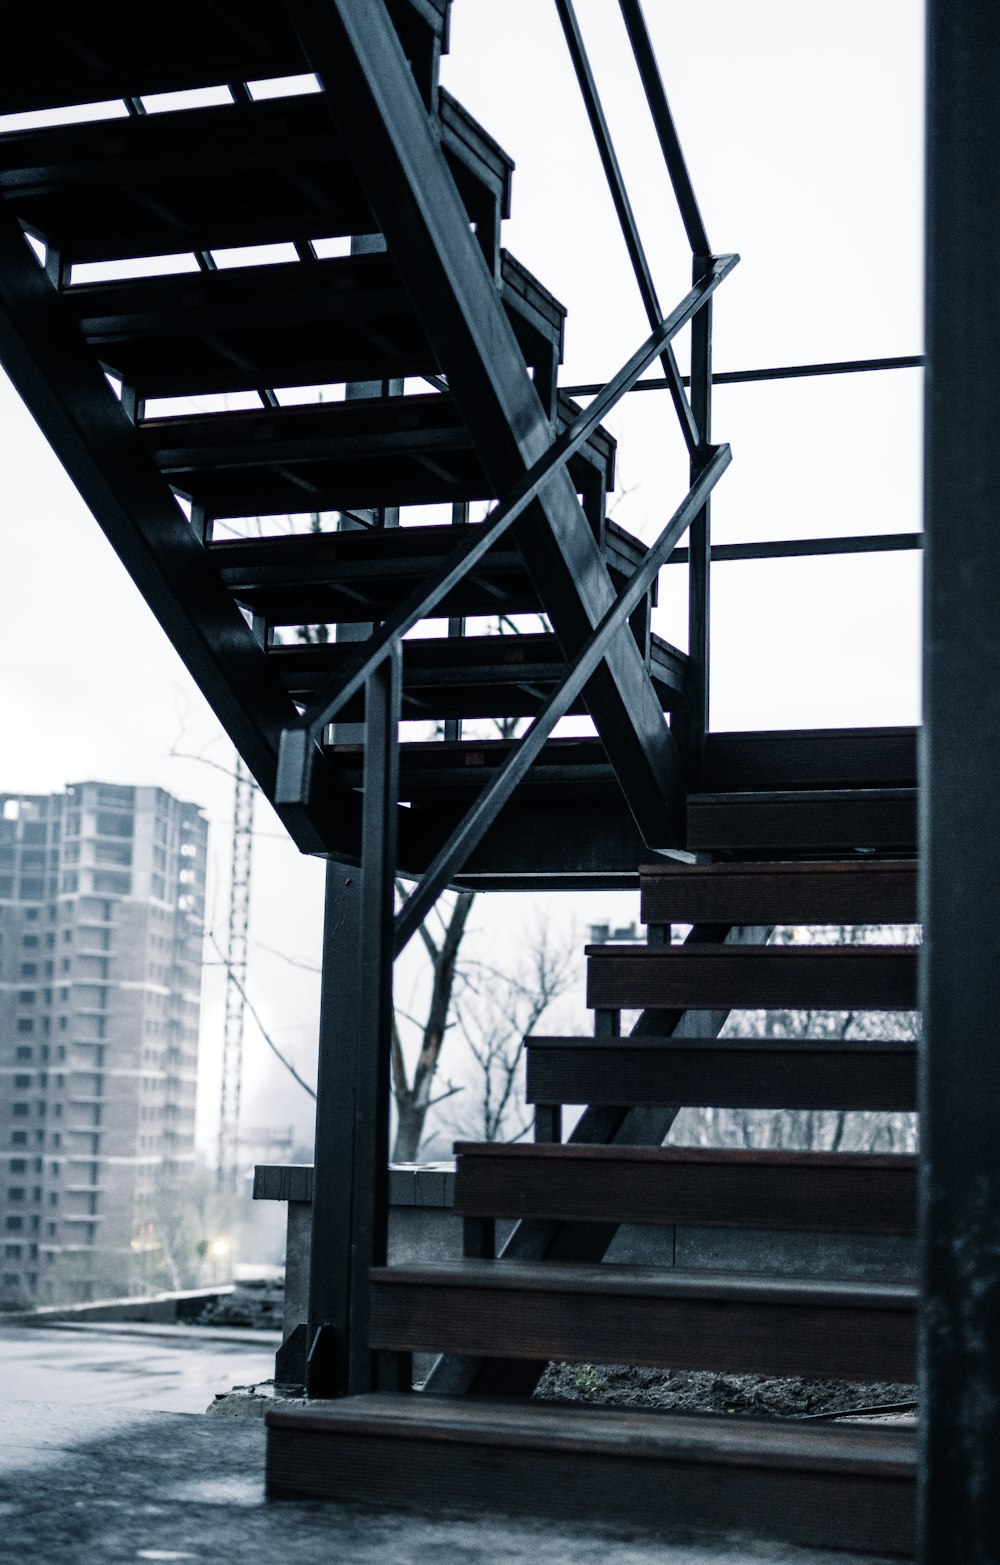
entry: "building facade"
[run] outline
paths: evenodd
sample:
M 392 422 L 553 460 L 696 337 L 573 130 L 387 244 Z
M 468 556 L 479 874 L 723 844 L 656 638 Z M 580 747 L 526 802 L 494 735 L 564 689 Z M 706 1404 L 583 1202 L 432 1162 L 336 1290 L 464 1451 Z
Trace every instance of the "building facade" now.
M 158 1280 L 163 1260 L 157 1234 L 157 1206 L 193 1169 L 207 829 L 199 807 L 176 799 L 162 789 L 83 782 L 55 795 L 0 795 L 0 1307 L 91 1299 L 138 1291 Z

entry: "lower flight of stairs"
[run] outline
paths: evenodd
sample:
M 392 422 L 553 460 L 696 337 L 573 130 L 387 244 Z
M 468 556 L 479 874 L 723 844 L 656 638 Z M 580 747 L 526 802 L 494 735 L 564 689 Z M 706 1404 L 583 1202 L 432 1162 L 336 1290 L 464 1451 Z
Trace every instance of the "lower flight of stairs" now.
M 615 1264 L 602 1260 L 619 1223 L 867 1236 L 872 1243 L 913 1239 L 916 1223 L 916 1162 L 911 1155 L 630 1145 L 628 1111 L 695 1105 L 907 1112 L 915 1107 L 915 1044 L 893 1036 L 847 1040 L 719 1038 L 697 1020 L 735 1008 L 894 1011 L 915 1007 L 917 947 L 905 944 L 726 944 L 725 932 L 741 926 L 911 924 L 916 917 L 913 861 L 869 860 L 655 867 L 643 872 L 642 916 L 652 937 L 646 947 L 607 945 L 589 949 L 588 993 L 601 1036 L 527 1039 L 527 1095 L 538 1115 L 535 1145 L 457 1144 L 455 1208 L 465 1220 L 465 1259 L 457 1263 L 392 1265 L 371 1274 L 371 1343 L 386 1371 L 407 1386 L 411 1354 L 440 1352 L 460 1380 L 462 1364 L 492 1365 L 490 1388 L 521 1392 L 521 1400 L 474 1394 L 485 1383 L 469 1370 L 467 1395 L 424 1393 L 361 1396 L 268 1415 L 268 1492 L 591 1520 L 673 1536 L 725 1532 L 902 1557 L 914 1551 L 915 1442 L 913 1429 L 639 1411 L 530 1401 L 524 1396 L 549 1360 L 866 1382 L 916 1380 L 917 1291 L 911 1273 L 874 1280 L 825 1273 L 796 1276 Z M 624 1129 L 615 1145 L 557 1140 L 561 1106 L 578 1102 L 612 1115 Z M 615 1034 L 619 1010 L 645 1008 L 644 1020 L 633 1036 Z M 520 1225 L 498 1256 L 495 1223 L 512 1219 Z M 699 937 L 671 945 L 669 926 L 689 924 Z

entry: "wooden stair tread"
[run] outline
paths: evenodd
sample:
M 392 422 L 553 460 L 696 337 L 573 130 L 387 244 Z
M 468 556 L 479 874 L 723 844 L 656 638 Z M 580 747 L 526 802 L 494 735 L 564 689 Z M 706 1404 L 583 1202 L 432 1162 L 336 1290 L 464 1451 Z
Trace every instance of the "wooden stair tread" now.
M 169 29 L 159 33 L 152 49 L 147 16 L 120 0 L 101 0 L 82 8 L 71 0 L 54 0 L 43 12 L 19 5 L 5 19 L 6 68 L 2 82 L 5 111 L 10 113 L 188 89 L 302 73 L 310 70 L 286 10 L 265 0 L 243 0 L 232 15 L 201 0 L 172 0 Z M 419 50 L 423 34 L 431 33 L 445 47 L 450 0 L 388 0 L 388 9 L 407 52 Z
M 467 535 L 468 524 L 437 526 L 426 525 L 213 542 L 209 549 L 224 581 L 238 601 L 266 615 L 273 625 L 309 622 L 363 622 L 382 617 L 409 592 L 426 580 L 428 572 Z M 503 539 L 440 606 L 441 615 L 540 612 L 541 600 L 514 542 Z M 630 572 L 639 564 L 643 544 L 619 526 L 607 524 L 603 547 L 604 560 L 614 580 Z
M 502 1259 L 374 1268 L 371 1273 L 371 1342 L 374 1349 L 401 1352 L 443 1352 L 494 1359 L 626 1364 L 855 1380 L 913 1381 L 916 1372 L 917 1288 L 899 1281 L 851 1281 L 604 1264 L 509 1262 Z
M 399 797 L 404 800 L 434 807 L 478 793 L 516 746 L 516 740 L 417 741 L 400 744 Z M 550 798 L 558 802 L 615 801 L 621 798 L 621 790 L 600 739 L 567 737 L 547 740 L 539 757 L 514 794 L 514 800 Z M 324 748 L 338 782 L 349 787 L 361 786 L 363 746 L 331 743 Z
M 870 1308 L 874 1311 L 909 1311 L 915 1309 L 919 1291 L 910 1283 L 882 1281 L 776 1277 L 766 1274 L 695 1271 L 633 1265 L 464 1260 L 449 1262 L 420 1262 L 375 1268 L 370 1276 L 376 1289 L 433 1287 L 442 1290 L 496 1293 L 526 1292 L 591 1298 L 640 1299 L 692 1299 L 738 1304 L 749 1302 L 774 1306 L 807 1304 L 832 1309 Z
M 735 791 L 834 790 L 845 788 L 872 788 L 915 787 L 917 776 L 917 729 L 910 727 L 874 727 L 782 730 L 778 731 L 716 731 L 706 735 L 704 785 L 707 794 Z
M 916 1160 L 911 1157 L 866 1154 L 804 1153 L 661 1147 L 593 1147 L 577 1144 L 498 1145 L 457 1143 L 454 1209 L 461 1215 L 684 1226 L 856 1233 L 911 1234 L 916 1226 Z
M 567 665 L 554 636 L 543 634 L 451 638 L 412 638 L 403 642 L 402 710 L 404 718 L 458 715 L 468 717 L 534 715 L 543 693 L 564 677 Z M 309 698 L 342 667 L 355 644 L 343 642 L 275 647 L 268 648 L 269 659 L 286 689 L 297 699 Z M 683 688 L 687 657 L 658 637 L 650 637 L 649 672 L 665 710 L 671 708 Z M 359 720 L 364 710 L 363 692 L 340 713 L 343 721 Z M 582 695 L 569 711 L 587 711 Z
M 688 796 L 687 823 L 687 847 L 693 851 L 729 852 L 742 856 L 772 853 L 784 859 L 793 853 L 824 858 L 837 851 L 881 852 L 895 856 L 915 852 L 917 839 L 917 792 L 915 786 L 891 787 L 844 786 L 839 788 L 695 793 Z
M 272 1497 L 295 1496 L 466 1514 L 480 1521 L 491 1513 L 514 1514 L 609 1527 L 620 1538 L 636 1527 L 664 1539 L 718 1534 L 726 1539 L 729 1556 L 733 1534 L 884 1554 L 913 1553 L 917 1445 L 912 1431 L 605 1408 L 506 1403 L 498 1398 L 374 1394 L 267 1413 L 267 1490 Z
M 916 1009 L 918 947 L 885 945 L 709 946 L 631 947 L 608 945 L 588 947 L 587 1004 L 599 1008 L 783 1008 L 907 1010 Z
M 459 1141 L 453 1144 L 456 1157 L 494 1159 L 504 1162 L 571 1162 L 580 1164 L 630 1162 L 639 1164 L 676 1166 L 797 1168 L 801 1166 L 853 1169 L 916 1169 L 917 1159 L 912 1154 L 815 1151 L 757 1148 L 610 1145 L 565 1142 L 540 1144 Z
M 646 1053 L 654 1057 L 676 1053 L 730 1054 L 785 1053 L 809 1055 L 910 1055 L 916 1053 L 917 1045 L 913 1040 L 901 1038 L 879 1038 L 733 1036 L 699 1037 L 678 1032 L 661 1037 L 644 1034 L 632 1034 L 610 1039 L 592 1035 L 566 1036 L 529 1035 L 524 1041 L 528 1051 L 564 1050 L 571 1054 L 588 1055 Z
M 743 1038 L 733 1037 L 705 1039 L 675 1035 L 664 1038 L 633 1036 L 616 1039 L 530 1037 L 526 1041 L 526 1099 L 533 1103 L 629 1104 L 635 1106 L 685 1105 L 741 1108 L 912 1111 L 916 1108 L 917 1045 L 906 1039 Z
M 553 1445 L 571 1451 L 581 1448 L 631 1454 L 639 1444 L 646 1452 L 676 1459 L 718 1457 L 751 1467 L 766 1467 L 779 1460 L 786 1467 L 866 1472 L 873 1461 L 903 1477 L 914 1473 L 916 1460 L 914 1432 L 878 1426 L 818 1424 L 792 1420 L 755 1420 L 707 1414 L 682 1415 L 595 1406 L 552 1405 L 541 1402 L 509 1403 L 499 1399 L 376 1392 L 298 1408 L 268 1410 L 266 1417 L 268 1428 L 345 1430 L 358 1425 L 393 1436 L 406 1432 L 444 1443 L 460 1436 L 487 1444 L 511 1441 L 544 1448 Z
M 868 858 L 827 862 L 718 863 L 703 865 L 649 864 L 639 870 L 642 891 L 640 917 L 644 923 L 871 923 L 911 923 L 916 921 L 916 862 L 911 859 L 891 860 Z
M 266 386 L 279 387 L 419 375 L 440 369 L 391 256 L 379 252 L 356 255 L 73 285 L 65 294 L 85 336 L 108 369 L 150 396 L 200 395 Z M 550 370 L 561 353 L 564 309 L 517 261 L 502 252 L 500 294 L 527 363 Z M 189 442 L 211 427 L 211 417 L 184 424 Z M 356 403 L 347 412 L 358 415 Z
M 171 113 L 0 133 L 0 188 L 24 224 L 56 245 L 70 263 L 80 263 L 279 242 L 301 234 L 317 239 L 377 231 L 378 225 L 320 94 L 226 104 Z M 442 90 L 437 105 L 443 147 L 472 221 L 496 220 L 508 211 L 512 161 L 462 106 Z M 267 180 L 267 202 L 258 199 L 263 178 Z
M 205 506 L 214 517 L 296 513 L 308 504 L 316 511 L 363 509 L 375 504 L 413 505 L 493 498 L 490 480 L 450 397 L 441 394 L 383 399 L 320 402 L 274 408 L 144 419 L 140 430 L 151 455 L 175 488 Z M 569 460 L 569 470 L 597 531 L 597 507 L 613 474 L 613 442 L 600 430 Z M 264 385 L 282 385 L 282 381 L 263 373 L 249 377 Z

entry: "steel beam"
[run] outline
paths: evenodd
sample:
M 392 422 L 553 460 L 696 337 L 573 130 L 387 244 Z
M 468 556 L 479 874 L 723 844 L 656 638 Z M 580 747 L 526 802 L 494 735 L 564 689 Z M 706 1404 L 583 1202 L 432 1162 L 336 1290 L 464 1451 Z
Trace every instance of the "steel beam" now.
M 925 1565 L 992 1565 L 1000 1558 L 1000 1058 L 995 1041 L 1000 1002 L 1000 801 L 996 778 L 1000 739 L 1000 441 L 1000 288 L 996 260 L 1000 242 L 1000 10 L 994 0 L 931 0 L 928 8 L 926 522 L 925 544 L 924 721 L 921 743 L 921 871 L 923 1042 L 920 1067 L 921 1163 L 921 1234 L 924 1294 L 920 1356 L 919 1556 Z
M 461 408 L 496 494 L 505 496 L 550 444 L 551 429 L 477 244 L 382 2 L 359 5 L 350 0 L 291 0 L 289 9 L 400 271 Z M 650 846 L 672 846 L 682 838 L 683 799 L 678 754 L 633 637 L 623 630 L 588 688 L 587 700 L 630 805 Z M 515 535 L 567 658 L 572 659 L 612 600 L 614 589 L 567 475 L 554 477 L 539 502 L 516 524 Z

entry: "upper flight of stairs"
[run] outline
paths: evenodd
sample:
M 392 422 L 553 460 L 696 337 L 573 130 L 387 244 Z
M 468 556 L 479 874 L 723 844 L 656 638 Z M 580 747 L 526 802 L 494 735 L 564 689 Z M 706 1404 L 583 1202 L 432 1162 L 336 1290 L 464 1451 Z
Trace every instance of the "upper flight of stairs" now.
M 2 211 L 44 246 L 47 273 L 62 297 L 38 340 L 50 346 L 52 405 L 19 380 L 68 467 L 262 782 L 273 793 L 277 733 L 344 663 L 337 628 L 378 623 L 455 547 L 470 502 L 496 499 L 493 483 L 395 257 L 385 252 L 364 180 L 322 92 L 254 99 L 244 83 L 310 71 L 290 6 L 182 0 L 156 50 L 121 0 L 105 0 L 83 13 L 61 0 L 41 21 L 19 6 L 10 27 L 1 109 L 13 116 L 70 104 L 125 100 L 130 113 L 58 126 L 11 122 L 0 135 Z M 711 735 L 687 805 L 687 847 L 719 855 L 913 850 L 915 765 L 911 733 L 849 731 L 823 736 Z M 645 846 L 622 792 L 618 758 L 596 739 L 551 743 L 464 867 L 468 885 L 634 885 Z M 556 387 L 566 311 L 500 244 L 501 222 L 510 209 L 513 162 L 437 80 L 448 38 L 449 0 L 393 0 L 388 9 L 518 349 L 555 430 L 579 411 Z M 530 717 L 566 672 L 559 634 L 542 628 L 520 639 L 432 635 L 406 646 L 402 715 L 436 725 Z M 440 753 L 403 745 L 400 865 L 418 874 L 510 749 L 508 742 L 453 737 Z M 441 605 L 441 618 L 543 614 L 551 607 L 537 570 L 511 534 Z M 642 558 L 643 545 L 605 515 L 614 481 L 615 442 L 599 428 L 568 468 L 612 587 L 619 589 Z M 192 508 L 192 538 L 160 578 L 113 514 L 161 507 L 170 487 Z M 321 804 L 328 849 L 345 858 L 359 853 L 357 752 L 328 747 Z M 652 698 L 662 711 L 684 716 L 687 658 L 649 630 L 655 588 L 630 622 Z M 136 428 L 127 453 L 108 409 L 96 435 L 89 395 L 56 384 L 83 345 L 89 364 L 112 376 Z M 227 86 L 234 101 L 148 112 L 142 96 Z M 256 394 L 262 406 L 206 412 L 190 401 L 166 412 L 157 399 Z M 398 506 L 451 505 L 454 525 L 392 525 Z M 190 648 L 174 623 L 181 599 L 200 622 Z M 302 401 L 308 387 L 351 386 L 347 400 Z M 318 518 L 319 532 L 286 533 L 285 514 Z M 142 258 L 186 255 L 189 269 L 174 273 Z M 338 531 L 338 512 L 360 513 L 367 526 Z M 70 435 L 60 423 L 68 397 L 80 414 Z M 269 265 L 247 246 L 282 245 Z M 263 755 L 244 743 L 248 719 Z M 360 696 L 342 720 L 362 717 Z M 232 606 L 253 624 L 240 631 Z
M 915 1108 L 915 1045 L 901 1038 L 719 1038 L 729 1008 L 890 1010 L 915 1006 L 916 949 L 913 945 L 761 943 L 774 925 L 909 925 L 917 912 L 914 862 L 872 859 L 650 866 L 642 873 L 642 914 L 650 944 L 589 948 L 589 996 L 600 1030 L 595 1038 L 527 1038 L 527 1096 L 538 1114 L 535 1145 L 456 1144 L 455 1210 L 466 1222 L 463 1262 L 392 1264 L 372 1272 L 372 1346 L 405 1366 L 413 1353 L 443 1353 L 423 1395 L 359 1397 L 269 1419 L 269 1482 L 272 1492 L 344 1496 L 372 1493 L 374 1463 L 392 1461 L 392 1491 L 412 1495 L 427 1464 L 447 1451 L 434 1488 L 442 1503 L 462 1510 L 482 1504 L 489 1442 L 494 1507 L 559 1515 L 566 1496 L 527 1471 L 544 1445 L 555 1471 L 561 1452 L 585 1515 L 638 1526 L 670 1513 L 709 1531 L 744 1526 L 765 1537 L 903 1555 L 912 1553 L 915 1453 L 912 1431 L 569 1408 L 525 1400 L 547 1360 L 866 1381 L 912 1382 L 916 1375 L 917 1294 L 912 1266 L 897 1275 L 898 1247 L 881 1278 L 840 1276 L 828 1265 L 797 1275 L 622 1264 L 602 1260 L 619 1224 L 781 1234 L 866 1235 L 870 1244 L 912 1242 L 916 1228 L 916 1159 L 910 1155 L 659 1146 L 679 1106 L 902 1111 Z M 569 1142 L 558 1139 L 563 1104 L 590 1105 Z M 645 1013 L 630 1037 L 617 1034 L 622 1008 Z M 671 945 L 669 927 L 693 925 L 696 937 Z M 591 1141 L 587 1116 L 616 1114 Z M 496 1223 L 518 1224 L 498 1255 Z

